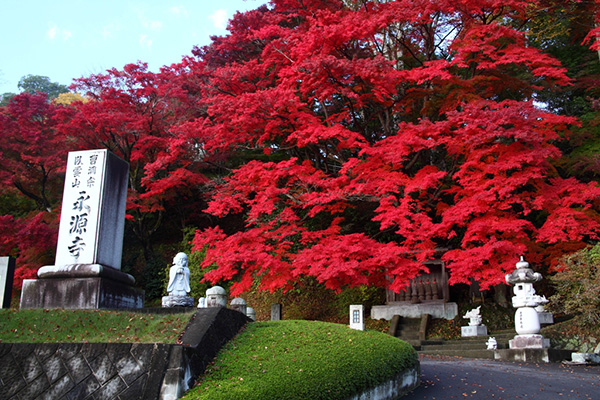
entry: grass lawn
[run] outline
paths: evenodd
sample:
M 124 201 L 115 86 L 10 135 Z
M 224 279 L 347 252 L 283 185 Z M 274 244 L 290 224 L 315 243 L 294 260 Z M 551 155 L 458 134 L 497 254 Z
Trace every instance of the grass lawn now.
M 30 309 L 26 310 L 2 309 L 0 313 L 0 342 L 22 343 L 27 342 L 64 342 L 115 343 L 175 343 L 178 336 L 183 332 L 193 313 L 160 315 L 97 310 Z
M 261 322 L 251 323 L 235 338 L 224 347 L 198 386 L 190 389 L 183 399 L 217 399 L 221 400 L 234 399 L 345 399 L 393 378 L 400 372 L 416 365 L 418 361 L 417 354 L 410 345 L 391 336 L 375 331 L 355 331 L 344 325 L 312 321 L 293 321 Z

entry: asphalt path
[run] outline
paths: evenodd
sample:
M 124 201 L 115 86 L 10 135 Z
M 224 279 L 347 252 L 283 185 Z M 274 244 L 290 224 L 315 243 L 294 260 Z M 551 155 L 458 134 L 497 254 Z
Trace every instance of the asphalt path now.
M 470 359 L 455 357 L 422 356 L 420 360 L 421 364 L 421 385 L 403 399 L 430 399 L 434 400 L 449 399 L 463 399 L 467 398 L 503 400 L 508 399 L 542 399 L 546 400 L 561 399 L 600 399 L 600 366 L 567 365 L 558 363 L 539 364 Z

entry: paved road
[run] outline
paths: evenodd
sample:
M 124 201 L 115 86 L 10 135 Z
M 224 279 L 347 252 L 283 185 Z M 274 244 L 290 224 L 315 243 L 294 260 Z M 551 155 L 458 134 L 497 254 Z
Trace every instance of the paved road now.
M 537 399 L 541 400 L 566 399 L 600 399 L 600 366 L 570 366 L 556 363 L 544 364 L 533 364 L 459 358 L 424 356 L 421 360 L 421 386 L 404 399 L 429 399 L 433 400 L 474 398 L 499 400 L 514 399 Z

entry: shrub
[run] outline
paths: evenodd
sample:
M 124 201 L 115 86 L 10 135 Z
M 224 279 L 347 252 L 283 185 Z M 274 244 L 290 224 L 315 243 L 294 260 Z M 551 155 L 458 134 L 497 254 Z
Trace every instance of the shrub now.
M 563 257 L 559 262 L 558 271 L 554 276 L 550 277 L 550 281 L 555 288 L 556 292 L 550 299 L 549 309 L 554 312 L 577 316 L 581 324 L 585 326 L 592 326 L 600 323 L 600 273 L 599 269 L 600 257 L 600 245 L 596 245 Z
M 392 379 L 400 373 L 418 364 L 418 356 L 412 346 L 398 339 L 379 332 L 367 331 L 356 331 L 342 325 L 313 321 L 276 321 L 251 323 L 238 336 L 224 347 L 208 370 L 202 382 L 185 395 L 185 400 L 198 399 L 242 400 L 261 399 L 345 399 Z

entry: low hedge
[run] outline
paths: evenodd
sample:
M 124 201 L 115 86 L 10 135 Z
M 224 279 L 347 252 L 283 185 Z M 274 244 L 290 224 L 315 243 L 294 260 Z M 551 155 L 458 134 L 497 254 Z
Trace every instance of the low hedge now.
M 190 390 L 183 398 L 187 400 L 196 399 L 244 400 L 259 399 L 344 399 L 379 385 L 393 378 L 400 372 L 415 366 L 418 362 L 418 356 L 410 345 L 396 338 L 379 332 L 353 330 L 344 325 L 312 321 L 287 320 L 272 322 L 258 322 L 250 324 L 234 339 L 223 348 L 198 385 Z

